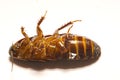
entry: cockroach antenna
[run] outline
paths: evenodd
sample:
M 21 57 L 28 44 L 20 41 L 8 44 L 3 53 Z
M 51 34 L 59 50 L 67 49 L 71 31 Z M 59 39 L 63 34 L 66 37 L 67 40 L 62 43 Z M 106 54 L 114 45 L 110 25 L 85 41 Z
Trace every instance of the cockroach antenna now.
M 13 54 L 11 54 L 12 65 L 11 68 L 11 73 L 13 70 L 13 65 L 14 59 L 13 58 Z
M 14 61 L 13 57 L 14 57 L 13 55 L 13 51 L 9 51 L 9 52 L 11 56 L 11 58 L 10 58 L 12 63 L 11 68 L 11 73 L 13 70 L 13 65 Z M 12 45 L 13 47 L 13 42 Z M 10 47 L 10 49 L 11 49 L 11 48 Z

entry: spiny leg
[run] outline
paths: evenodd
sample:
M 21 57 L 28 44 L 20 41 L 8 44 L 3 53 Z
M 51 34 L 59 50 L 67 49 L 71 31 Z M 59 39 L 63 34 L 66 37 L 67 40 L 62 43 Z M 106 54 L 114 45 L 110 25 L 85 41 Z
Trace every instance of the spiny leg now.
M 59 34 L 58 33 L 59 31 L 64 28 L 74 23 L 75 22 L 82 21 L 80 20 L 73 20 L 75 21 L 71 21 L 62 26 L 55 31 L 53 35 Z M 70 27 L 69 30 L 71 29 Z M 69 32 L 69 31 L 68 30 L 68 32 Z
M 47 11 L 46 11 L 44 15 L 44 16 L 41 17 L 37 24 L 37 33 L 38 37 L 42 38 L 43 37 L 43 33 L 40 27 L 39 27 L 41 23 L 42 23 L 45 18 Z
M 25 44 L 27 45 L 23 47 L 25 47 L 24 50 L 21 50 L 21 53 L 25 53 L 27 50 L 28 49 L 33 45 L 32 42 L 31 42 L 29 37 L 25 32 L 23 27 L 21 27 L 21 32 L 25 38 L 24 40 L 23 38 L 24 44 Z
M 44 15 L 44 16 L 41 17 L 37 24 L 37 28 L 36 29 L 37 33 L 37 37 L 36 38 L 33 42 L 34 46 L 35 45 L 37 44 L 39 40 L 43 39 L 44 36 L 42 31 L 40 27 L 40 25 L 43 21 L 45 18 L 47 11 L 46 11 Z
M 30 42 L 30 40 L 28 36 L 25 32 L 24 29 L 24 27 L 21 27 L 21 32 L 27 41 Z
M 67 32 L 66 36 L 67 34 L 67 38 L 70 30 L 73 26 L 74 25 L 71 25 Z

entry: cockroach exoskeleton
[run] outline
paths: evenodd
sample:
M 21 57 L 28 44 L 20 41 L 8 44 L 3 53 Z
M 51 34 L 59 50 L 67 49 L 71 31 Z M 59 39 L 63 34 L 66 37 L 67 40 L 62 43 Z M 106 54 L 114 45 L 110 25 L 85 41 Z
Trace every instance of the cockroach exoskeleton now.
M 85 37 L 76 35 L 69 33 L 70 29 L 73 27 L 73 23 L 81 21 L 82 20 L 77 20 L 71 21 L 62 26 L 56 30 L 53 34 L 54 35 L 47 35 L 45 36 L 42 31 L 40 27 L 40 25 L 43 21 L 46 15 L 46 12 L 45 15 L 41 17 L 37 24 L 37 35 L 33 36 L 34 37 L 29 37 L 25 32 L 23 26 L 21 29 L 21 33 L 23 34 L 24 38 L 18 41 L 10 47 L 9 52 L 11 58 L 20 60 L 37 61 L 42 61 L 55 60 L 53 61 L 62 60 L 88 60 L 92 59 L 99 58 L 100 54 L 101 54 L 101 50 L 99 45 L 92 40 Z M 68 33 L 59 34 L 59 31 L 68 26 L 70 27 L 67 32 Z

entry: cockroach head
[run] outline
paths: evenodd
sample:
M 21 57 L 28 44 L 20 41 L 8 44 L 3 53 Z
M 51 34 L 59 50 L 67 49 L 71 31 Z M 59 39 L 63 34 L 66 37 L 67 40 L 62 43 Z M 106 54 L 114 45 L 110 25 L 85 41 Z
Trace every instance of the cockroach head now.
M 17 50 L 16 46 L 12 44 L 12 45 L 9 50 L 9 53 L 12 58 L 15 57 L 17 57 Z

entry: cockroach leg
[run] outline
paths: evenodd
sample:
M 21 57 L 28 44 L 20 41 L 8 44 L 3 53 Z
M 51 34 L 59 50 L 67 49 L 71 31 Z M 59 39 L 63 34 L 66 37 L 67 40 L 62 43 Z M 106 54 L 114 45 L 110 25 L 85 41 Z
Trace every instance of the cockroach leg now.
M 25 33 L 24 28 L 25 27 L 21 27 L 21 32 L 27 41 L 30 42 L 29 36 Z
M 44 15 L 44 16 L 41 17 L 37 24 L 36 30 L 37 34 L 37 36 L 33 43 L 36 44 L 37 44 L 39 40 L 42 40 L 44 36 L 42 31 L 40 27 L 40 25 L 43 21 L 45 18 L 47 11 L 46 11 Z
M 46 11 L 44 15 L 44 16 L 41 17 L 37 24 L 37 34 L 41 39 L 43 37 L 43 33 L 40 27 L 40 25 L 43 21 L 45 18 L 47 11 Z
M 70 28 L 68 30 L 66 35 L 67 35 L 68 38 L 68 35 L 70 31 L 70 30 L 73 26 L 74 25 L 70 26 Z
M 58 34 L 59 31 L 64 28 L 74 23 L 75 22 L 82 21 L 80 20 L 73 20 L 75 21 L 71 21 L 62 26 L 55 31 L 53 35 Z M 71 28 L 70 27 L 70 29 L 71 29 Z M 68 30 L 68 32 L 69 32 L 69 31 Z

